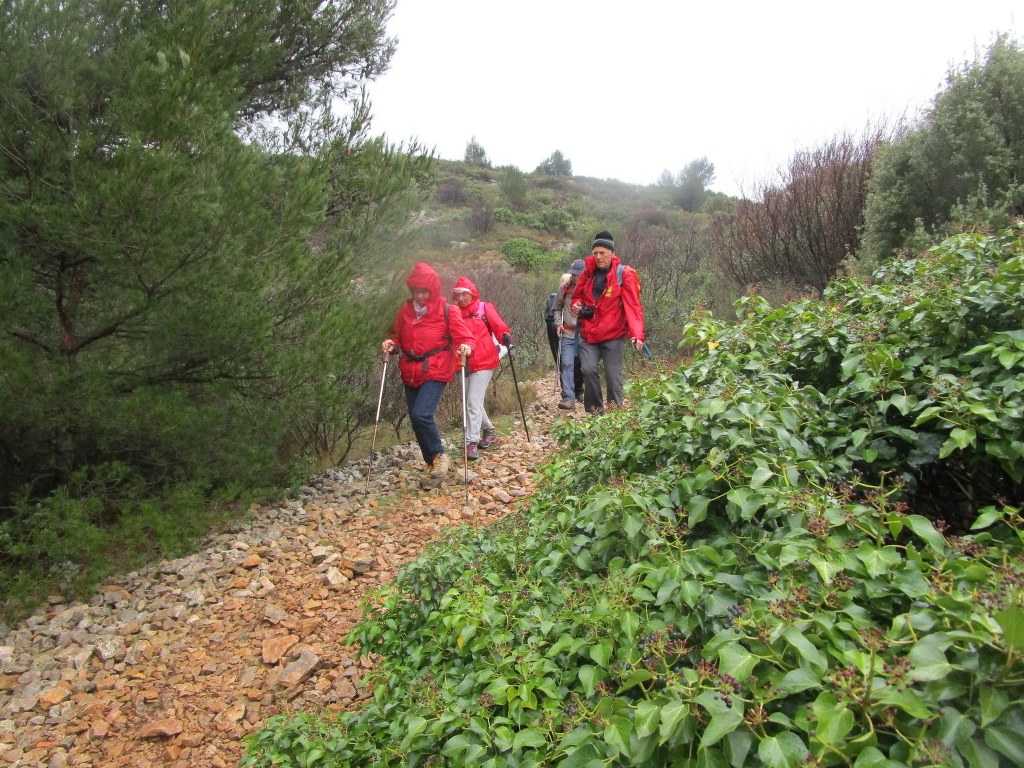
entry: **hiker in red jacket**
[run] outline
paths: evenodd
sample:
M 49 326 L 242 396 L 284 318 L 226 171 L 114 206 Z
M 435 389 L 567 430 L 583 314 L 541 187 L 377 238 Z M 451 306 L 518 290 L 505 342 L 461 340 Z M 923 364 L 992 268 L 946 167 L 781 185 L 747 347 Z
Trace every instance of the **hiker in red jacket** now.
M 467 365 L 468 372 L 466 394 L 467 420 L 465 439 L 468 460 L 478 459 L 478 449 L 485 449 L 497 442 L 496 431 L 484 408 L 484 398 L 494 370 L 499 367 L 498 339 L 507 347 L 511 345 L 510 329 L 492 304 L 480 301 L 478 289 L 472 281 L 465 277 L 458 277 L 453 290 L 453 301 L 461 310 L 462 317 L 474 339 L 474 353 Z
M 592 245 L 592 253 L 584 261 L 585 267 L 572 296 L 571 309 L 577 315 L 580 338 L 579 353 L 584 383 L 584 408 L 589 413 L 603 413 L 604 405 L 598 369 L 600 361 L 604 363 L 609 402 L 623 405 L 623 353 L 627 339 L 638 352 L 644 349 L 644 312 L 640 300 L 641 289 L 638 273 L 633 269 L 622 264 L 615 250 L 614 239 L 609 231 L 603 230 L 597 234 Z
M 473 338 L 466 326 L 459 311 L 451 309 L 442 294 L 439 276 L 428 264 L 421 262 L 415 265 L 406 280 L 411 296 L 400 308 L 393 323 L 391 337 L 383 341 L 381 347 L 386 354 L 399 354 L 399 366 L 411 423 L 424 460 L 435 478 L 445 478 L 450 466 L 450 460 L 444 450 L 441 436 L 435 421 L 435 413 L 446 384 L 453 380 L 458 367 L 457 355 L 464 359 L 473 354 Z

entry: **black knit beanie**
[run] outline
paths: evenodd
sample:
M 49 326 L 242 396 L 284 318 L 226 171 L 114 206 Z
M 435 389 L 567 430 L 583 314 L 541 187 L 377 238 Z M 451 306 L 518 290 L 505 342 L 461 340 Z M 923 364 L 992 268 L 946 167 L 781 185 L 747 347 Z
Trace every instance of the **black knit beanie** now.
M 592 245 L 592 249 L 598 247 L 603 247 L 614 252 L 615 248 L 614 238 L 610 232 L 606 230 L 603 230 L 595 235 L 595 239 Z

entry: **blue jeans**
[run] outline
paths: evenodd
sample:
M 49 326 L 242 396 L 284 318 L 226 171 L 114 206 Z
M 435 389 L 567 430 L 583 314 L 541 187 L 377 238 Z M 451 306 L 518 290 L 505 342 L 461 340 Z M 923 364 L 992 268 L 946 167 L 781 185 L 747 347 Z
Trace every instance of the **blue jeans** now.
M 561 396 L 563 401 L 576 401 L 578 392 L 582 391 L 582 380 L 577 378 L 580 366 L 577 356 L 577 336 L 564 336 L 560 338 L 561 350 L 560 369 Z
M 435 421 L 435 413 L 440 399 L 446 386 L 446 382 L 436 381 L 426 381 L 419 387 L 411 387 L 405 384 L 405 395 L 411 424 L 423 458 L 429 465 L 436 456 L 444 452 L 441 435 Z

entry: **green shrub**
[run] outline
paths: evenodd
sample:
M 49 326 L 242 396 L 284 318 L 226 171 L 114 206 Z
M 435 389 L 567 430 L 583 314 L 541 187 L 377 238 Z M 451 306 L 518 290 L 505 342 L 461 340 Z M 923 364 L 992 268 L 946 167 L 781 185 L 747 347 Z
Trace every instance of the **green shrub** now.
M 532 269 L 538 262 L 542 261 L 548 252 L 543 246 L 528 238 L 518 237 L 507 241 L 501 246 L 500 251 L 505 259 L 511 266 L 528 270 Z
M 564 449 L 545 468 L 529 509 L 485 530 L 468 528 L 430 548 L 386 587 L 349 639 L 383 660 L 374 675 L 374 698 L 363 711 L 331 719 L 276 717 L 248 741 L 244 765 L 677 766 L 995 766 L 1024 764 L 1024 471 L 1024 297 L 1021 228 L 997 238 L 960 236 L 918 260 L 892 264 L 876 285 L 852 280 L 832 285 L 823 299 L 773 310 L 754 299 L 741 304 L 741 321 L 724 327 L 709 316 L 695 317 L 685 330 L 694 356 L 686 366 L 630 389 L 635 408 L 556 428 Z M 922 487 L 938 482 L 943 499 Z

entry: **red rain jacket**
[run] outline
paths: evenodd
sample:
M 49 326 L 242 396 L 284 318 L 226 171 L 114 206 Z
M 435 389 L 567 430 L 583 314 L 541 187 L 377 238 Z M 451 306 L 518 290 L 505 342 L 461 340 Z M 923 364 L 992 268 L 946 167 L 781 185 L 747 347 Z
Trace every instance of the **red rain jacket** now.
M 586 257 L 584 272 L 580 275 L 572 297 L 572 303 L 579 301 L 583 304 L 597 307 L 593 319 L 578 318 L 578 326 L 581 338 L 588 343 L 595 344 L 623 337 L 645 340 L 644 313 L 640 300 L 641 289 L 638 273 L 628 266 L 623 269 L 622 286 L 618 280 L 617 271 L 621 262 L 617 254 L 613 253 L 607 275 L 606 287 L 599 297 L 593 297 L 593 283 L 596 265 L 593 255 Z
M 474 352 L 468 361 L 468 368 L 471 373 L 476 371 L 497 369 L 499 365 L 499 357 L 498 350 L 491 336 L 492 332 L 500 342 L 505 334 L 511 331 L 493 305 L 479 300 L 479 291 L 473 282 L 465 277 L 458 277 L 454 287 L 469 289 L 473 300 L 466 308 L 460 311 L 469 332 L 474 336 Z M 453 307 L 460 309 L 457 304 Z
M 428 264 L 421 262 L 414 266 L 406 281 L 408 288 L 424 288 L 430 291 L 426 314 L 417 319 L 412 297 L 403 303 L 394 320 L 390 338 L 400 350 L 399 368 L 403 384 L 417 388 L 427 381 L 451 382 L 459 366 L 455 349 L 462 344 L 474 345 L 474 340 L 467 328 L 457 307 L 448 306 L 441 290 L 440 278 Z

